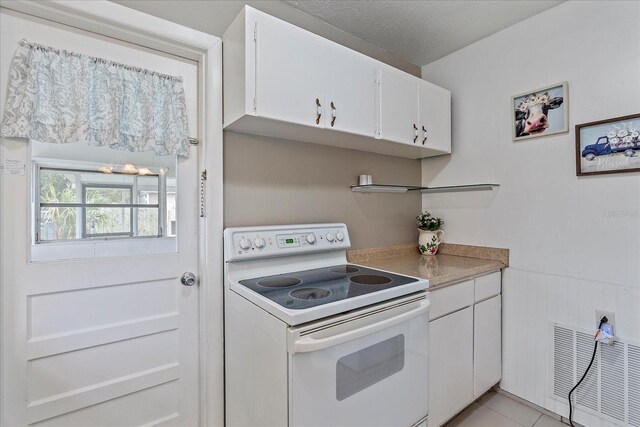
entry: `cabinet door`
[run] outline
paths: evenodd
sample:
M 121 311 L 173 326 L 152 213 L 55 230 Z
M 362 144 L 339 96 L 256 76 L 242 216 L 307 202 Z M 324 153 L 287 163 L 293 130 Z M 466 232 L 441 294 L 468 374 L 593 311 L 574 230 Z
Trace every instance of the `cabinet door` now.
M 287 23 L 268 17 L 262 17 L 256 23 L 256 115 L 280 121 L 317 127 L 324 127 L 323 117 L 317 122 L 317 102 L 321 105 L 321 113 L 328 111 L 324 105 L 324 88 L 322 63 L 325 59 L 324 54 L 328 42 L 320 37 Z
M 419 119 L 419 79 L 413 76 L 382 67 L 379 71 L 379 127 L 379 135 L 381 139 L 415 145 L 421 142 L 416 138 Z
M 501 296 L 499 295 L 475 305 L 474 310 L 474 395 L 478 396 L 500 381 L 501 377 Z
M 337 130 L 370 137 L 374 137 L 375 127 L 375 119 L 374 115 L 375 101 L 374 61 L 367 57 L 342 46 L 332 44 L 327 51 L 325 97 L 326 105 L 325 128 Z
M 451 153 L 451 113 L 450 92 L 444 89 L 423 81 L 420 84 L 419 94 L 420 114 L 420 131 L 419 144 L 432 149 L 439 150 L 445 153 Z
M 429 427 L 437 427 L 454 415 L 473 400 L 473 306 L 459 311 L 430 322 L 429 341 Z

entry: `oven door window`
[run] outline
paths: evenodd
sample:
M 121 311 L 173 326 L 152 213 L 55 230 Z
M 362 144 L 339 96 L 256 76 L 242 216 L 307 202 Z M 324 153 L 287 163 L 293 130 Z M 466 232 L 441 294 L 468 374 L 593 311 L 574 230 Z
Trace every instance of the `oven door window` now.
M 402 370 L 405 362 L 405 340 L 404 335 L 400 334 L 340 358 L 336 365 L 336 400 L 341 401 L 365 389 Z

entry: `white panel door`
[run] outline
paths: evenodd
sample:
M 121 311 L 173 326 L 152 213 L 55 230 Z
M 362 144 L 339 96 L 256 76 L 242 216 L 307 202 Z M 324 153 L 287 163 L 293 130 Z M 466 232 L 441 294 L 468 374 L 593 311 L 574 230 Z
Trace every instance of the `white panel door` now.
M 379 122 L 381 139 L 415 145 L 420 144 L 418 131 L 419 119 L 419 87 L 418 78 L 386 67 L 379 70 Z
M 473 306 L 432 321 L 429 324 L 429 417 L 428 421 L 429 427 L 437 427 L 454 415 L 473 399 Z
M 325 56 L 327 41 L 318 36 L 284 22 L 268 16 L 261 16 L 256 23 L 256 112 L 257 116 L 285 122 L 318 127 L 324 127 L 324 117 L 321 116 L 328 110 L 324 104 L 324 84 L 323 65 L 326 60 Z
M 327 128 L 370 137 L 374 138 L 375 126 L 375 117 L 374 113 L 375 101 L 374 60 L 340 45 L 331 45 L 327 51 L 325 97 L 326 104 L 325 127 Z
M 421 81 L 419 90 L 420 118 L 420 136 L 418 142 L 426 147 L 441 151 L 445 153 L 451 153 L 451 113 L 450 92 L 425 81 Z
M 500 381 L 501 377 L 501 296 L 498 295 L 490 299 L 482 302 L 475 305 L 474 310 L 474 395 L 478 396 Z
M 175 179 L 177 236 L 161 239 L 173 243 L 172 249 L 144 255 L 158 238 L 115 240 L 35 243 L 32 231 L 30 186 L 33 178 L 30 162 L 36 142 L 4 138 L 0 144 L 0 161 L 11 160 L 27 166 L 24 174 L 2 175 L 0 184 L 2 279 L 2 424 L 8 426 L 38 425 L 83 426 L 125 426 L 154 424 L 192 426 L 199 425 L 199 367 L 198 286 L 181 286 L 179 278 L 184 271 L 198 272 L 198 157 L 197 148 L 193 147 L 189 159 L 167 170 Z M 9 65 L 20 38 L 183 77 L 191 136 L 197 136 L 198 65 L 193 62 L 13 12 L 2 9 L 1 18 L 0 99 L 5 100 Z M 73 163 L 98 150 L 110 159 L 161 164 L 167 160 L 149 154 L 121 152 L 78 144 L 39 144 L 47 150 L 58 148 L 68 153 L 66 160 Z M 32 262 L 30 257 L 37 245 L 46 245 L 52 258 L 73 258 L 62 261 Z M 78 257 L 72 254 L 81 244 L 85 253 Z M 113 246 L 129 249 L 114 254 Z

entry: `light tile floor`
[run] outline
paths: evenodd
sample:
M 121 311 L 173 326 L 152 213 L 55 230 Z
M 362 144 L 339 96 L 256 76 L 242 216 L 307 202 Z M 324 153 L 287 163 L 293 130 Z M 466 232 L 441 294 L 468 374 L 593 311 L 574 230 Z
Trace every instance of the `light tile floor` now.
M 563 423 L 519 402 L 504 395 L 490 391 L 447 424 L 446 427 L 567 427 Z

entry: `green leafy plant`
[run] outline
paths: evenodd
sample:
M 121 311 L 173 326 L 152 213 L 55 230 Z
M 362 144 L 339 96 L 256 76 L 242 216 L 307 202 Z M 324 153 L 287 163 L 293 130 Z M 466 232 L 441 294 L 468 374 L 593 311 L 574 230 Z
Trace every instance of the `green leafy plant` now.
M 41 193 L 40 198 L 43 203 L 75 203 L 75 190 L 71 181 L 63 174 L 50 173 L 42 175 L 41 184 Z M 42 224 L 53 224 L 56 239 L 69 239 L 75 237 L 76 215 L 76 208 L 49 207 L 43 208 L 40 214 Z
M 439 230 L 444 223 L 444 221 L 440 218 L 432 216 L 429 212 L 426 211 L 417 215 L 416 219 L 418 224 L 418 228 L 422 230 L 429 231 L 435 231 Z

